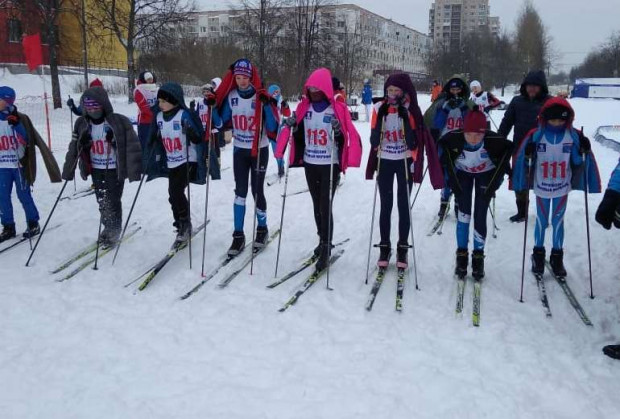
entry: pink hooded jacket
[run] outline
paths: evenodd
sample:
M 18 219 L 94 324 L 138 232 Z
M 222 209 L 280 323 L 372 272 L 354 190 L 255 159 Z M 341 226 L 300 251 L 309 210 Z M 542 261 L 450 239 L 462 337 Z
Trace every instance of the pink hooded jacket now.
M 308 87 L 313 87 L 322 91 L 325 95 L 330 103 L 341 126 L 341 130 L 344 137 L 344 144 L 341 156 L 340 168 L 344 174 L 348 167 L 360 167 L 362 155 L 362 151 L 361 138 L 352 121 L 346 104 L 335 100 L 332 84 L 332 76 L 330 71 L 325 68 L 319 68 L 311 74 L 305 84 L 304 89 L 307 93 Z M 275 158 L 283 158 L 287 146 L 291 147 L 289 154 L 289 165 L 295 166 L 295 145 L 293 141 L 288 141 L 291 137 L 291 128 L 284 125 L 278 137 Z M 310 100 L 305 96 L 296 108 L 296 122 L 299 124 L 303 119 L 311 104 Z

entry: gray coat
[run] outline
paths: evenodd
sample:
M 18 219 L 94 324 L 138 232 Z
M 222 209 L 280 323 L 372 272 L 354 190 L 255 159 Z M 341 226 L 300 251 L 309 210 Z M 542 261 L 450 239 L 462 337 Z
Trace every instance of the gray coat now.
M 142 156 L 141 145 L 130 121 L 127 117 L 113 112 L 113 108 L 105 90 L 100 87 L 92 87 L 85 91 L 80 100 L 80 106 L 84 109 L 84 99 L 89 98 L 95 100 L 103 106 L 105 122 L 113 132 L 117 157 L 117 171 L 118 179 L 122 181 L 126 179 L 130 181 L 140 180 L 142 169 Z M 81 177 L 85 180 L 91 174 L 90 149 L 92 142 L 88 141 L 87 135 L 90 131 L 90 120 L 87 115 L 77 118 L 75 123 L 71 141 L 66 156 L 62 174 L 62 178 L 66 180 L 73 180 L 75 168 L 79 163 Z

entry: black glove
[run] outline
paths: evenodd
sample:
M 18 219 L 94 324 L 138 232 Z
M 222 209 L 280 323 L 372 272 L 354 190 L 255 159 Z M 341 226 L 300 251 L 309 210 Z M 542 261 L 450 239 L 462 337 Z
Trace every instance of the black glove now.
M 287 101 L 286 100 L 282 100 L 281 104 L 281 108 L 284 109 L 288 108 L 289 106 Z
M 196 108 L 196 104 L 195 100 L 191 100 L 189 103 L 189 106 L 190 110 L 194 112 Z
M 216 95 L 213 93 L 208 93 L 206 96 L 205 100 L 207 105 L 210 106 L 212 106 L 216 104 Z
M 526 159 L 530 160 L 533 158 L 536 146 L 533 142 L 528 142 L 525 147 L 525 155 Z
M 409 116 L 409 113 L 407 109 L 403 106 L 399 106 L 398 108 L 398 112 L 399 118 L 403 119 L 404 120 L 408 120 Z
M 340 134 L 341 130 L 341 126 L 340 121 L 336 118 L 335 117 L 331 119 L 331 125 L 333 130 L 336 135 Z
M 591 145 L 590 140 L 581 133 L 580 132 L 579 139 L 580 143 L 580 147 L 579 152 L 582 154 L 589 153 L 591 150 Z
M 73 98 L 69 98 L 66 103 L 66 105 L 70 108 L 74 108 L 75 106 L 74 100 Z
M 8 124 L 14 127 L 20 123 L 20 118 L 16 111 L 8 115 L 7 120 Z
M 458 106 L 458 102 L 456 98 L 452 98 L 448 100 L 446 104 L 450 109 L 454 109 Z
M 257 98 L 258 100 L 264 104 L 268 104 L 271 98 L 265 90 L 266 89 L 261 89 L 256 92 Z
M 612 221 L 616 228 L 620 228 L 620 193 L 608 188 L 597 210 L 595 217 L 596 221 L 603 226 L 607 230 L 611 229 Z

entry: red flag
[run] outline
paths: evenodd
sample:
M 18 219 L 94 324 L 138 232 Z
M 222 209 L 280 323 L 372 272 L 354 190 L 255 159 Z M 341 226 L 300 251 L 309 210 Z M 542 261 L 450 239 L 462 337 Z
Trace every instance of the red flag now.
M 26 36 L 24 36 L 22 42 L 23 50 L 29 70 L 31 71 L 35 70 L 38 66 L 43 64 L 43 57 L 40 36 L 37 32 L 37 34 Z

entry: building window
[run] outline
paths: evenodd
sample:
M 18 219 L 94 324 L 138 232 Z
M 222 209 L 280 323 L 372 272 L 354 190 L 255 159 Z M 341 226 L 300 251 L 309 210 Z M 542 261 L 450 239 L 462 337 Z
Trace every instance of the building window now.
M 200 31 L 201 33 L 205 33 L 206 31 L 206 27 L 200 27 Z
M 339 21 L 338 20 L 337 25 L 340 28 L 344 28 L 345 26 L 345 22 L 343 21 Z
M 21 23 L 19 20 L 15 19 L 9 19 L 8 22 L 8 28 L 9 34 L 8 38 L 9 42 L 21 43 L 22 33 Z

